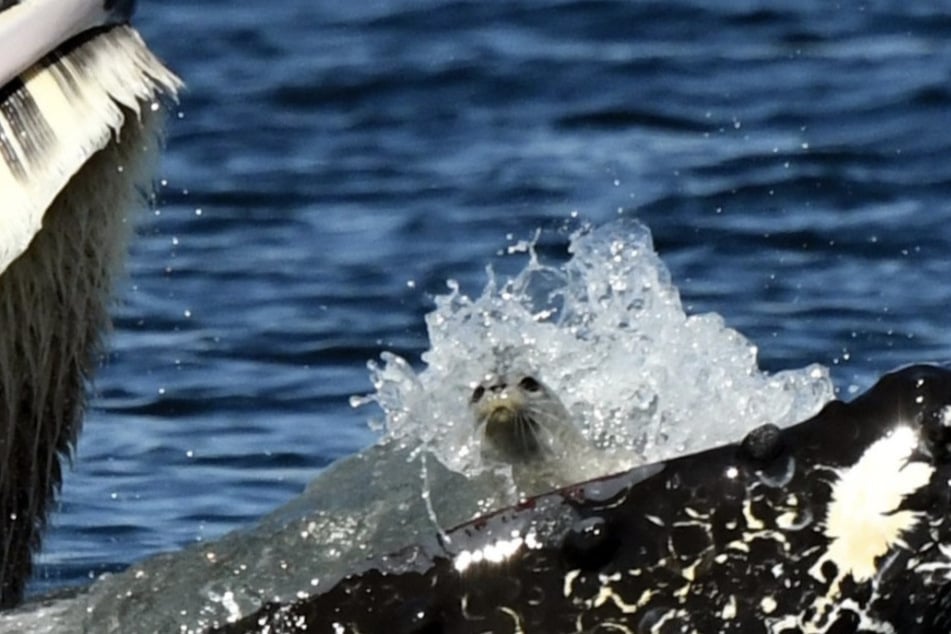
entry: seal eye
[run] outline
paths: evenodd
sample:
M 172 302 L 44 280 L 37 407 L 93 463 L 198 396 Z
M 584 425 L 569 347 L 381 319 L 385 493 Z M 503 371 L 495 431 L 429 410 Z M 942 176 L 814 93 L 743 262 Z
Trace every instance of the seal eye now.
M 537 380 L 530 376 L 525 376 L 519 383 L 519 387 L 529 392 L 536 392 L 541 389 L 541 385 Z
M 475 402 L 479 401 L 484 394 L 485 388 L 480 385 L 475 388 L 471 396 L 471 402 L 475 403 Z

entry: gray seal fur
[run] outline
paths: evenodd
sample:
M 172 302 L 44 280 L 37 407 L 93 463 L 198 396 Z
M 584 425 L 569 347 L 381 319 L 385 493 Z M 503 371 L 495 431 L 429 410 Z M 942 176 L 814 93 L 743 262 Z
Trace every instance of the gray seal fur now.
M 477 436 L 481 442 L 483 460 L 488 464 L 511 464 L 513 479 L 521 494 L 534 494 L 568 485 L 579 480 L 579 476 L 594 459 L 591 447 L 554 391 L 533 374 L 521 371 L 502 371 L 487 374 L 474 388 L 470 398 L 470 406 L 475 422 Z

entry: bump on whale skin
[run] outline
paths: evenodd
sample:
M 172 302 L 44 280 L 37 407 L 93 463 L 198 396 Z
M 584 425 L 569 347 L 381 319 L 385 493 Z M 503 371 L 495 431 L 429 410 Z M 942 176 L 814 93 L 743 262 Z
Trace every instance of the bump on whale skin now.
M 61 482 L 61 459 L 69 457 L 80 428 L 87 380 L 100 360 L 102 337 L 109 325 L 108 311 L 115 279 L 120 275 L 132 224 L 127 214 L 145 205 L 158 146 L 162 115 L 156 98 L 174 95 L 181 84 L 149 51 L 131 26 L 121 25 L 83 33 L 49 52 L 30 67 L 0 87 L 0 319 L 0 607 L 10 607 L 21 599 L 54 495 Z M 0 33 L 16 31 L 7 18 L 35 17 L 25 12 L 48 6 L 53 11 L 90 3 L 65 0 L 57 4 L 46 2 L 2 3 L 0 13 Z M 108 18 L 132 9 L 130 2 L 93 7 Z M 0 55 L 13 45 L 0 40 Z
M 373 562 L 324 591 L 289 604 L 272 603 L 243 619 L 208 630 L 220 634 L 271 632 L 345 633 L 608 632 L 764 632 L 844 632 L 943 633 L 951 631 L 951 460 L 951 371 L 931 366 L 915 366 L 884 376 L 873 388 L 850 403 L 832 402 L 813 418 L 784 430 L 760 429 L 744 441 L 561 489 L 456 528 L 437 546 L 418 545 Z

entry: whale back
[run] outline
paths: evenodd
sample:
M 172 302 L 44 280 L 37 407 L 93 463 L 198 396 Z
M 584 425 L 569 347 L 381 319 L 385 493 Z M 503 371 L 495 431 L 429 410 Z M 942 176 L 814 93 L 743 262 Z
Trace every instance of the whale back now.
M 646 632 L 946 632 L 951 626 L 951 493 L 947 484 L 951 478 L 951 371 L 915 366 L 883 378 L 872 390 L 850 403 L 832 402 L 813 418 L 785 430 L 769 425 L 756 429 L 740 442 L 562 489 L 458 527 L 439 540 L 426 540 L 373 562 L 323 591 L 287 604 L 271 603 L 254 615 L 210 630 L 218 633 L 285 632 Z

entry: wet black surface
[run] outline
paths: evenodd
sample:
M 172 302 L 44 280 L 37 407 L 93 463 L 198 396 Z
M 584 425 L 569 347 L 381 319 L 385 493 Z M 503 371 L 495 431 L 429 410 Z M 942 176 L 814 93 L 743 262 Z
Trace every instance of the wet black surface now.
M 780 432 L 782 448 L 768 460 L 748 455 L 749 441 L 667 461 L 659 472 L 643 480 L 638 471 L 537 498 L 452 530 L 440 548 L 418 551 L 412 571 L 381 562 L 311 598 L 284 605 L 273 604 L 241 621 L 212 631 L 221 634 L 264 632 L 381 632 L 422 633 L 599 631 L 612 625 L 634 632 L 680 632 L 795 632 L 809 623 L 822 632 L 870 631 L 873 625 L 901 632 L 943 633 L 951 626 L 949 560 L 940 547 L 951 546 L 948 444 L 951 437 L 946 421 L 951 400 L 951 371 L 917 365 L 883 377 L 874 388 L 849 403 L 832 402 L 814 418 Z M 845 567 L 852 559 L 835 557 L 834 539 L 825 527 L 841 475 L 861 461 L 872 445 L 896 436 L 907 425 L 916 439 L 905 464 L 931 465 L 931 476 L 890 511 L 910 510 L 921 514 L 892 547 L 875 558 L 874 582 Z M 491 560 L 487 547 L 516 537 L 524 538 L 513 554 L 498 562 L 473 562 L 471 553 L 482 552 Z M 782 483 L 768 473 L 772 462 L 796 464 Z M 589 486 L 601 492 L 609 481 L 620 496 L 586 496 Z M 887 473 L 881 482 L 902 477 L 900 473 Z M 420 572 L 420 556 L 429 565 Z M 865 491 L 871 498 L 885 491 Z

